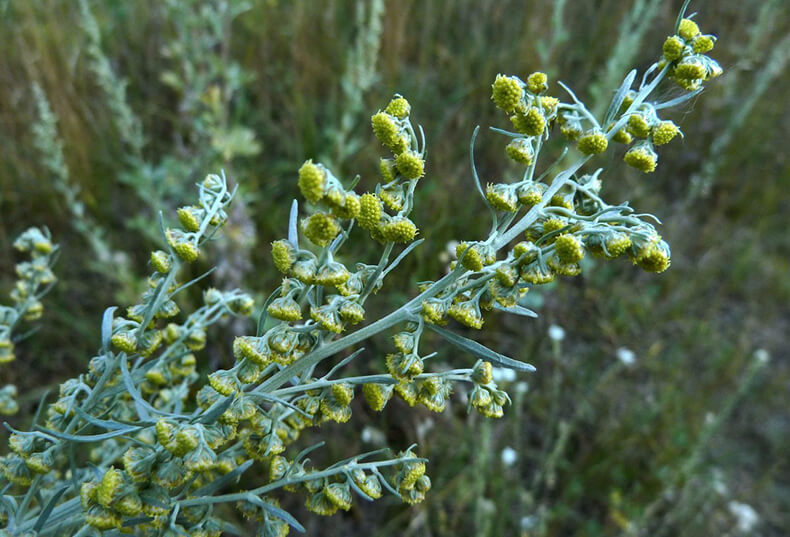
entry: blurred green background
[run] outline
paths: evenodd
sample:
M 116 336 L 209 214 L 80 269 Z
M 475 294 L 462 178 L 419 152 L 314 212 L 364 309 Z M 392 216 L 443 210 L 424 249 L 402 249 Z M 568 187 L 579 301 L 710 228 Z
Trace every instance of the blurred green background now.
M 556 80 L 565 81 L 592 109 L 601 112 L 628 69 L 649 67 L 673 26 L 681 2 L 660 0 L 530 1 L 499 0 L 229 1 L 0 0 L 0 289 L 5 297 L 14 280 L 13 237 L 30 225 L 47 225 L 62 248 L 56 289 L 45 299 L 46 312 L 39 333 L 19 345 L 15 365 L 0 370 L 2 381 L 19 385 L 23 410 L 11 423 L 25 424 L 43 392 L 83 370 L 98 345 L 101 313 L 110 304 L 128 304 L 143 287 L 148 253 L 159 244 L 156 216 L 191 200 L 193 183 L 222 168 L 240 188 L 227 231 L 195 271 L 219 264 L 210 285 L 243 288 L 264 297 L 280 278 L 268 260 L 269 243 L 285 234 L 290 200 L 297 195 L 296 171 L 305 158 L 320 159 L 347 181 L 360 173 L 363 187 L 375 185 L 378 154 L 368 118 L 397 91 L 411 100 L 413 119 L 424 126 L 428 140 L 428 174 L 420 184 L 414 218 L 427 242 L 395 274 L 372 308 L 383 312 L 414 291 L 414 282 L 438 276 L 448 241 L 484 237 L 488 214 L 474 190 L 468 163 L 469 136 L 476 125 L 506 126 L 490 101 L 490 84 L 497 73 L 548 72 L 552 94 L 561 95 Z M 790 111 L 790 7 L 785 1 L 698 0 L 690 5 L 703 31 L 721 37 L 712 55 L 726 71 L 700 95 L 670 114 L 686 136 L 663 149 L 657 172 L 646 176 L 624 167 L 619 149 L 600 157 L 606 199 L 658 215 L 674 254 L 671 270 L 659 275 L 644 274 L 621 262 L 591 264 L 583 274 L 531 295 L 539 320 L 497 317 L 479 337 L 485 344 L 537 366 L 537 374 L 505 381 L 515 403 L 497 423 L 467 415 L 461 400 L 440 415 L 394 403 L 380 416 L 357 404 L 351 424 L 323 428 L 332 456 L 348 455 L 385 440 L 397 449 L 418 441 L 435 485 L 426 503 L 410 509 L 386 499 L 329 519 L 305 514 L 297 498 L 283 499 L 313 535 L 420 536 L 784 535 L 790 525 L 790 424 L 787 411 L 790 381 L 786 334 L 790 326 L 790 235 L 787 230 L 790 201 Z M 483 131 L 475 153 L 483 180 L 495 180 L 508 172 L 501 138 Z M 217 330 L 201 364 L 205 370 L 228 363 L 231 337 L 252 325 L 226 325 Z M 350 247 L 346 260 L 373 260 L 373 246 L 364 242 Z M 379 367 L 388 342 L 367 344 L 369 361 Z M 444 362 L 461 365 L 472 359 L 438 347 Z M 548 337 L 551 324 L 564 328 L 562 339 Z

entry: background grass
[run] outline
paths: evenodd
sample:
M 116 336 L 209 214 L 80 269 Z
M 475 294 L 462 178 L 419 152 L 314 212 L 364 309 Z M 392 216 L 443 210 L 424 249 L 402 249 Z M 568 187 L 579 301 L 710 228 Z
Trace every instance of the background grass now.
M 497 72 L 524 74 L 540 69 L 568 84 L 598 110 L 630 67 L 646 68 L 671 29 L 680 1 L 531 2 L 507 0 L 287 1 L 213 2 L 88 2 L 99 32 L 92 37 L 79 2 L 5 0 L 0 9 L 0 290 L 9 290 L 13 280 L 12 238 L 29 225 L 47 225 L 64 250 L 40 332 L 19 346 L 17 362 L 0 373 L 22 389 L 23 412 L 11 421 L 24 424 L 43 390 L 84 369 L 98 343 L 101 312 L 109 305 L 128 303 L 141 286 L 149 251 L 159 243 L 151 223 L 159 209 L 169 210 L 190 197 L 191 184 L 222 166 L 241 189 L 227 233 L 205 260 L 221 265 L 212 285 L 239 285 L 264 295 L 279 279 L 268 258 L 268 243 L 284 234 L 290 200 L 297 194 L 295 171 L 306 157 L 322 158 L 344 179 L 360 173 L 363 187 L 376 184 L 377 149 L 369 132 L 368 117 L 396 91 L 406 95 L 429 140 L 428 175 L 420 185 L 415 219 L 427 241 L 392 279 L 388 293 L 373 306 L 382 312 L 413 291 L 415 282 L 442 272 L 440 255 L 449 240 L 483 237 L 489 224 L 468 172 L 468 139 L 475 125 L 503 125 L 490 101 L 490 84 Z M 379 431 L 397 448 L 416 440 L 431 461 L 434 490 L 423 505 L 407 509 L 389 500 L 355 507 L 350 513 L 327 520 L 303 513 L 297 499 L 288 500 L 312 535 L 741 535 L 730 501 L 750 504 L 759 515 L 759 535 L 781 535 L 790 525 L 787 393 L 790 375 L 785 337 L 790 321 L 789 159 L 784 143 L 790 136 L 789 7 L 781 2 L 693 1 L 702 30 L 721 37 L 713 53 L 726 74 L 672 116 L 686 135 L 663 150 L 657 172 L 647 176 L 625 169 L 616 150 L 602 157 L 606 198 L 658 215 L 673 252 L 672 269 L 658 276 L 642 274 L 623 263 L 596 263 L 582 275 L 534 295 L 542 317 L 536 321 L 498 317 L 480 337 L 485 343 L 538 366 L 538 372 L 511 384 L 515 405 L 495 424 L 467 415 L 460 401 L 440 416 L 394 404 L 378 417 L 358 405 L 351 425 L 326 428 L 330 457 L 357 451 Z M 41 120 L 33 86 L 39 85 L 54 115 L 66 173 L 56 173 L 32 130 Z M 475 154 L 484 180 L 508 174 L 500 139 L 484 133 Z M 226 326 L 203 357 L 205 368 L 227 363 L 232 335 L 250 326 Z M 562 325 L 567 337 L 557 346 L 546 335 L 549 324 Z M 621 346 L 635 352 L 636 364 L 626 368 L 615 356 Z M 368 359 L 380 362 L 388 342 L 368 344 Z M 513 466 L 505 466 L 499 454 L 510 445 L 519 455 Z M 470 359 L 441 348 L 441 360 L 458 364 Z M 371 247 L 361 243 L 347 255 L 373 258 Z M 772 359 L 762 368 L 753 355 L 764 348 Z

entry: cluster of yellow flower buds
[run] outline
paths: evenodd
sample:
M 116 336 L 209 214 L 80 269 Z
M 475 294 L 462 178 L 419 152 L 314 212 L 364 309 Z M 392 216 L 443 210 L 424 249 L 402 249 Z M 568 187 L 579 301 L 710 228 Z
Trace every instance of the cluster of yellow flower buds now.
M 676 124 L 669 120 L 662 120 L 658 115 L 654 106 L 649 103 L 642 103 L 636 109 L 629 112 L 626 126 L 613 135 L 613 140 L 627 145 L 631 144 L 623 159 L 625 163 L 645 173 L 650 173 L 656 169 L 658 157 L 654 147 L 665 145 L 682 133 Z M 623 115 L 630 109 L 636 94 L 632 91 L 627 93 L 619 110 Z
M 30 256 L 30 260 L 21 262 L 16 265 L 17 280 L 10 294 L 13 306 L 0 306 L 0 367 L 16 360 L 13 332 L 21 321 L 31 322 L 40 319 L 43 313 L 43 305 L 40 300 L 54 283 L 56 279 L 52 271 L 56 258 L 57 246 L 52 243 L 48 229 L 28 228 L 13 241 L 15 249 Z M 0 415 L 13 415 L 19 410 L 16 400 L 16 387 L 9 384 L 0 388 Z
M 722 70 L 718 63 L 705 54 L 714 48 L 716 36 L 702 34 L 696 22 L 690 19 L 685 18 L 680 20 L 676 35 L 668 36 L 663 45 L 663 57 L 659 65 L 659 69 L 670 65 L 669 75 L 679 86 L 687 90 L 692 91 L 701 87 L 702 83 L 722 74 Z
M 509 158 L 518 163 L 529 166 L 533 160 L 536 141 L 545 135 L 548 129 L 558 117 L 559 99 L 544 94 L 548 87 L 547 74 L 540 72 L 536 72 L 529 75 L 526 82 L 515 76 L 498 75 L 492 85 L 492 99 L 497 107 L 508 114 L 513 127 L 520 136 L 515 136 L 506 147 L 506 153 Z M 504 203 L 502 210 L 513 210 L 512 203 Z M 497 203 L 490 198 L 493 205 Z

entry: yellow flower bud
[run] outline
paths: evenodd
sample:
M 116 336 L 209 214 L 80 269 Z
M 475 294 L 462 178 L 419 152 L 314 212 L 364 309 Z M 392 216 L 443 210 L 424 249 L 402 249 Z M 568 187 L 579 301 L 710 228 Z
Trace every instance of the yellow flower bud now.
M 208 376 L 209 385 L 220 394 L 224 396 L 228 396 L 240 392 L 240 387 L 238 381 L 233 373 L 227 370 L 218 370 Z
M 172 266 L 172 260 L 171 256 L 167 253 L 161 250 L 158 250 L 151 253 L 150 261 L 153 268 L 159 273 L 163 274 L 169 272 Z
M 203 210 L 193 207 L 186 206 L 178 209 L 177 214 L 182 227 L 189 232 L 196 232 L 200 230 L 201 218 L 200 212 Z
M 492 99 L 497 107 L 506 112 L 510 112 L 514 110 L 523 97 L 524 91 L 521 82 L 514 77 L 510 77 L 498 74 L 492 86 Z
M 344 383 L 338 383 L 332 385 L 330 389 L 331 392 L 336 401 L 341 405 L 345 406 L 350 404 L 354 397 L 354 392 L 353 388 L 350 384 Z
M 646 138 L 650 133 L 651 127 L 643 114 L 633 114 L 629 117 L 627 127 L 629 132 L 633 135 L 639 138 Z
M 688 41 L 699 35 L 700 31 L 699 27 L 693 20 L 684 18 L 680 22 L 678 30 L 678 34 L 684 39 Z
M 509 158 L 516 162 L 526 165 L 531 164 L 534 155 L 531 147 L 526 139 L 520 138 L 511 141 L 506 147 L 506 153 Z
M 476 383 L 486 385 L 493 381 L 493 367 L 491 363 L 484 361 L 479 361 L 475 366 L 472 375 L 472 380 Z
M 689 57 L 684 59 L 678 64 L 673 73 L 676 79 L 691 81 L 705 79 L 707 75 L 707 71 L 703 63 L 694 57 Z
M 123 331 L 115 334 L 111 337 L 111 343 L 119 350 L 128 354 L 132 354 L 136 352 L 137 346 L 137 339 L 131 331 Z
M 652 129 L 652 140 L 655 145 L 663 145 L 669 142 L 677 136 L 680 132 L 679 128 L 671 121 L 662 121 Z
M 542 72 L 534 72 L 528 76 L 527 81 L 527 88 L 531 93 L 536 94 L 540 93 L 544 91 L 548 88 L 547 83 L 547 75 Z
M 447 306 L 445 302 L 439 299 L 434 298 L 430 298 L 423 301 L 421 305 L 421 316 L 428 322 L 434 324 L 446 324 L 445 318 L 444 318 L 447 312 Z
M 317 203 L 324 196 L 326 183 L 326 171 L 321 167 L 313 163 L 312 160 L 307 160 L 300 168 L 298 174 L 298 186 L 303 196 L 311 203 Z
M 378 112 L 371 117 L 371 122 L 374 133 L 378 140 L 384 145 L 392 150 L 401 149 L 403 144 L 400 135 L 400 130 L 392 116 L 384 112 Z
M 96 493 L 96 499 L 98 503 L 105 507 L 109 507 L 115 499 L 123 483 L 123 476 L 121 471 L 112 467 L 104 473 Z
M 580 239 L 574 235 L 563 233 L 558 236 L 554 243 L 555 249 L 555 253 L 562 263 L 575 263 L 581 260 L 584 256 L 584 251 Z
M 555 113 L 558 106 L 560 102 L 558 98 L 549 96 L 541 96 L 540 99 L 540 103 L 546 116 L 551 116 Z
M 412 407 L 417 404 L 417 390 L 415 382 L 402 382 L 394 386 L 394 390 L 402 400 Z
M 518 199 L 512 188 L 506 184 L 494 184 L 488 183 L 486 191 L 486 198 L 492 206 L 494 208 L 501 211 L 514 212 L 518 210 Z
M 335 218 L 326 213 L 314 213 L 306 219 L 302 221 L 302 226 L 304 234 L 310 241 L 319 246 L 325 247 L 337 236 L 341 229 Z
M 394 97 L 390 102 L 384 111 L 389 114 L 399 119 L 404 119 L 409 116 L 410 112 L 410 104 L 405 98 L 401 97 Z
M 417 227 L 411 220 L 405 217 L 394 217 L 381 226 L 381 233 L 387 242 L 406 243 L 413 240 L 417 232 Z
M 580 152 L 586 155 L 590 155 L 602 153 L 608 148 L 608 141 L 605 135 L 598 130 L 590 130 L 581 137 L 579 139 L 577 146 Z
M 692 40 L 692 48 L 695 53 L 699 54 L 703 54 L 708 52 L 714 48 L 715 40 L 715 36 L 705 35 L 699 35 Z
M 624 156 L 624 162 L 630 166 L 635 168 L 645 173 L 650 173 L 656 170 L 657 162 L 657 154 L 646 144 L 640 144 L 629 149 Z
M 660 273 L 666 270 L 671 264 L 670 256 L 668 248 L 663 241 L 657 240 L 642 247 L 634 258 L 634 263 L 647 272 Z
M 372 384 L 363 384 L 363 396 L 370 407 L 376 412 L 383 410 L 392 395 L 393 389 L 392 385 Z
M 612 139 L 613 141 L 627 145 L 631 143 L 633 139 L 630 133 L 625 129 L 620 129 L 613 135 Z
M 338 506 L 333 503 L 326 496 L 322 490 L 308 496 L 305 503 L 306 508 L 313 513 L 325 516 L 330 516 L 335 514 L 338 510 Z
M 302 312 L 298 303 L 289 295 L 285 297 L 280 297 L 276 299 L 268 306 L 267 310 L 268 314 L 277 319 L 289 322 L 299 321 L 302 317 Z
M 663 54 L 666 59 L 670 61 L 674 61 L 681 58 L 685 45 L 683 41 L 678 36 L 668 36 L 663 45 Z
M 365 312 L 363 306 L 356 302 L 348 301 L 343 303 L 343 304 L 338 311 L 338 313 L 342 320 L 347 322 L 353 325 L 357 324 L 363 320 Z
M 333 261 L 323 265 L 317 273 L 314 280 L 316 284 L 327 286 L 335 286 L 340 285 L 349 280 L 350 274 L 346 267 L 340 263 Z
M 387 159 L 381 158 L 379 167 L 381 175 L 385 183 L 388 183 L 394 181 L 396 177 L 397 170 L 393 159 Z
M 410 180 L 414 179 L 418 179 L 424 175 L 424 161 L 418 154 L 412 151 L 404 151 L 397 156 L 395 160 L 395 164 L 398 170 L 405 178 Z
M 177 230 L 167 229 L 165 234 L 169 245 L 182 260 L 188 263 L 194 262 L 199 257 L 199 250 L 192 240 L 189 239 Z
M 472 302 L 468 301 L 463 301 L 451 305 L 448 310 L 448 314 L 463 325 L 476 329 L 481 329 L 484 323 L 483 318 L 478 306 Z
M 610 257 L 618 257 L 627 251 L 632 245 L 631 239 L 624 233 L 617 232 L 610 235 L 604 242 L 607 251 Z
M 535 107 L 531 107 L 523 114 L 518 113 L 510 117 L 510 119 L 513 125 L 518 132 L 532 136 L 537 136 L 542 134 L 546 125 L 546 119 L 539 109 Z
M 520 203 L 529 209 L 542 201 L 543 193 L 545 190 L 545 185 L 542 183 L 532 183 L 523 186 L 518 189 L 517 194 L 519 203 Z
M 361 196 L 360 201 L 360 209 L 357 221 L 362 228 L 365 229 L 370 230 L 377 226 L 381 218 L 382 212 L 381 201 L 376 194 L 366 193 Z
M 343 326 L 337 311 L 332 307 L 326 304 L 325 306 L 311 307 L 310 313 L 312 319 L 318 323 L 323 328 L 335 333 L 339 333 L 343 331 Z

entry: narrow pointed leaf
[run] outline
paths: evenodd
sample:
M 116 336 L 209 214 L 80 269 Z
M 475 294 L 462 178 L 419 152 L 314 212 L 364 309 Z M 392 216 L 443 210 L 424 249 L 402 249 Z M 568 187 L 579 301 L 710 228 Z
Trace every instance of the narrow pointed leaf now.
M 473 340 L 459 335 L 439 327 L 435 325 L 426 323 L 425 326 L 438 334 L 451 343 L 459 348 L 476 356 L 500 366 L 517 370 L 531 372 L 537 370 L 534 366 L 505 356 L 482 345 Z

